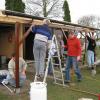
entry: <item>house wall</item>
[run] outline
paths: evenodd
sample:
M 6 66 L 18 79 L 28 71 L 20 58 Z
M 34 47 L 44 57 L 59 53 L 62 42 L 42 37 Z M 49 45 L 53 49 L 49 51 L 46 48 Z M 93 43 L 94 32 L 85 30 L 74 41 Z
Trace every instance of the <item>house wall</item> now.
M 13 40 L 14 30 L 0 30 L 0 55 L 4 55 L 5 56 L 10 57 L 12 52 L 13 52 L 14 48 L 14 44 Z
M 15 49 L 15 29 L 13 28 L 9 28 L 11 29 L 7 28 L 9 29 L 4 28 L 0 30 L 0 56 L 4 55 L 5 56 L 8 58 L 10 58 L 12 53 L 16 51 L 14 51 Z M 19 34 L 19 39 L 21 39 L 23 35 L 23 26 L 21 23 L 20 27 L 19 31 L 20 29 Z M 19 49 L 19 56 L 23 57 L 23 44 L 22 44 Z

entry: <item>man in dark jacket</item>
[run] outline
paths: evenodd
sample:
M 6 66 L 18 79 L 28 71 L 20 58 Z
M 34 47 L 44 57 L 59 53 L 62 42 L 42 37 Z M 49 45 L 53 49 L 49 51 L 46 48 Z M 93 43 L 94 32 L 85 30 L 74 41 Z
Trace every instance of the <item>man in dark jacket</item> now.
M 94 63 L 94 57 L 96 44 L 95 38 L 93 32 L 91 37 L 89 37 L 86 32 L 86 36 L 88 41 L 87 53 L 88 57 L 88 62 L 90 69 Z

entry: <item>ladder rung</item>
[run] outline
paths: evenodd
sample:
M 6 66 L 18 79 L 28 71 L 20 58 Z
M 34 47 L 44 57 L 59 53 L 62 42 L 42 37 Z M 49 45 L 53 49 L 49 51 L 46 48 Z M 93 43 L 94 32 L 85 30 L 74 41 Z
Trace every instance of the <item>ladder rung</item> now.
M 57 78 L 55 78 L 56 80 L 63 81 L 63 79 Z
M 61 64 L 51 63 L 54 65 L 59 65 Z
M 61 57 L 59 56 L 51 56 L 54 57 Z
M 61 86 L 64 86 L 62 82 L 62 84 L 60 83 L 55 82 L 53 83 Z
M 56 73 L 61 73 L 62 75 L 62 72 L 60 71 L 53 71 Z
M 64 86 L 69 88 L 69 86 L 67 85 L 55 82 L 53 83 L 61 86 Z

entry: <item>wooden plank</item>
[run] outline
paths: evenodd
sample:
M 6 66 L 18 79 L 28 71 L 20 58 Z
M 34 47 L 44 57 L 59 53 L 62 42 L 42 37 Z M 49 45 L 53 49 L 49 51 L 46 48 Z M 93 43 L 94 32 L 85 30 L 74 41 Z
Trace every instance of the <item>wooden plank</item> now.
M 22 23 L 26 23 L 26 24 L 31 22 L 32 20 L 27 18 L 23 18 L 12 16 L 0 16 L 0 22 L 7 23 L 14 23 L 18 22 Z

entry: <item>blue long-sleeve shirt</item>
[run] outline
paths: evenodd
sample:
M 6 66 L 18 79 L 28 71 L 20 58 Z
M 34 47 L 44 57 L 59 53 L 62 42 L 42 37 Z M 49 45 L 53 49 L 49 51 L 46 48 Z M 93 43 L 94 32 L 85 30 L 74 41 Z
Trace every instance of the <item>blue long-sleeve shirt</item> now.
M 32 32 L 36 34 L 35 37 L 35 39 L 43 40 L 43 41 L 47 42 L 47 40 L 51 40 L 52 38 L 51 32 L 47 24 L 42 24 L 44 25 L 36 25 L 32 27 Z

